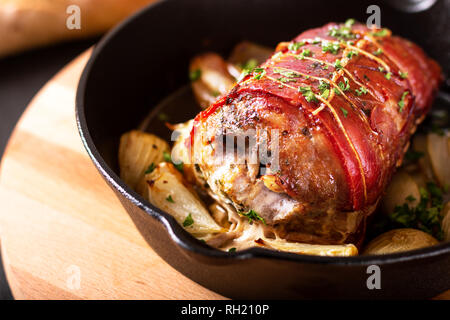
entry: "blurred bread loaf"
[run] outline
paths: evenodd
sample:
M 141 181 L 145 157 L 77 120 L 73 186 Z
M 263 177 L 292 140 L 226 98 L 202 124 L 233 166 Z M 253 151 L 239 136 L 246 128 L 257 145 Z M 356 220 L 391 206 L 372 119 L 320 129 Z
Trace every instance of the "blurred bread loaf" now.
M 157 0 L 0 0 L 0 57 L 31 48 L 61 41 L 98 35 L 106 31 L 120 21 L 144 6 Z M 66 9 L 72 5 L 79 6 L 81 19 L 80 29 L 69 30 L 65 24 L 70 15 Z

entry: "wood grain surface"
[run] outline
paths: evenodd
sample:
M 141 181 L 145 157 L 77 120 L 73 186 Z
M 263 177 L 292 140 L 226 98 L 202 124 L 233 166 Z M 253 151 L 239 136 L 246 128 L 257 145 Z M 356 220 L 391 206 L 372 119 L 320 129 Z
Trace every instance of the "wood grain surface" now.
M 128 215 L 95 168 L 83 147 L 77 130 L 75 118 L 75 92 L 79 77 L 91 52 L 86 52 L 65 68 L 48 83 L 32 101 L 19 122 L 10 140 L 1 163 L 0 172 L 0 234 L 6 274 L 15 298 L 22 299 L 223 299 L 223 297 L 195 283 L 178 272 L 161 259 L 147 244 L 140 235 Z M 450 290 L 437 298 L 450 299 Z
M 0 234 L 7 277 L 15 298 L 24 299 L 219 299 L 223 297 L 195 283 L 178 272 L 161 259 L 145 242 L 115 196 L 94 167 L 83 147 L 77 130 L 75 118 L 75 92 L 79 77 L 90 53 L 86 52 L 70 64 L 48 83 L 33 100 L 19 122 L 10 140 L 1 164 L 0 181 Z

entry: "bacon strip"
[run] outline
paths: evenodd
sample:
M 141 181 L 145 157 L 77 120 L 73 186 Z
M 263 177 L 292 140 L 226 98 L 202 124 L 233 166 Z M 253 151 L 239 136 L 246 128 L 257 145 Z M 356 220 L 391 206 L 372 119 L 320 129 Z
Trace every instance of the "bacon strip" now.
M 226 97 L 220 99 L 196 117 L 195 126 L 217 126 L 217 120 L 209 120 L 221 109 L 226 110 L 228 130 L 234 127 L 289 127 L 263 115 L 282 115 L 285 122 L 295 118 L 307 119 L 307 130 L 325 137 L 330 158 L 337 160 L 335 172 L 341 172 L 345 185 L 333 195 L 336 199 L 335 209 L 342 212 L 363 211 L 377 203 L 396 168 L 401 162 L 410 136 L 429 109 L 442 78 L 441 71 L 436 62 L 426 57 L 422 50 L 407 40 L 393 36 L 388 29 L 370 29 L 360 24 L 342 24 L 330 23 L 323 27 L 306 31 L 288 43 L 280 43 L 272 56 L 256 70 L 239 81 Z M 297 142 L 300 153 L 305 146 L 298 139 L 298 132 L 306 128 L 290 128 L 281 146 L 281 170 L 275 174 L 279 185 L 289 196 L 308 206 L 309 210 L 315 210 L 314 205 L 326 196 L 305 200 L 304 180 L 300 179 L 306 164 L 300 162 L 299 152 L 292 153 L 293 144 Z M 316 179 L 324 173 L 314 173 L 310 176 Z M 252 114 L 252 118 L 245 119 L 242 114 Z M 340 180 L 339 173 L 329 179 Z M 243 97 L 248 97 L 246 104 L 242 104 Z M 315 166 L 311 165 L 311 170 L 315 171 Z M 316 185 L 321 185 L 316 181 L 311 181 Z

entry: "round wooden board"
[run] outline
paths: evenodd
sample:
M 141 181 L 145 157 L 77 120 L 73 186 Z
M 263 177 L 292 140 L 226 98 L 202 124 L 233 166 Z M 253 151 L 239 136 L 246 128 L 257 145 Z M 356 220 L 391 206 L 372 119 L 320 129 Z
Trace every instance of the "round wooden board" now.
M 81 142 L 75 120 L 75 93 L 79 78 L 90 54 L 86 52 L 57 74 L 35 97 L 17 125 L 6 150 L 1 164 L 0 181 L 0 235 L 7 278 L 15 298 L 24 299 L 220 299 L 225 298 L 190 280 L 171 267 L 152 250 L 140 235 L 128 215 L 93 165 Z
M 161 259 L 147 244 L 140 235 L 128 215 L 95 168 L 82 145 L 76 126 L 74 105 L 76 88 L 82 70 L 90 54 L 89 50 L 76 59 L 52 79 L 35 97 L 18 123 L 5 151 L 0 170 L 0 236 L 7 278 L 15 297 L 19 299 L 222 299 L 225 298 L 197 284 L 176 271 Z M 450 290 L 438 298 L 450 299 Z

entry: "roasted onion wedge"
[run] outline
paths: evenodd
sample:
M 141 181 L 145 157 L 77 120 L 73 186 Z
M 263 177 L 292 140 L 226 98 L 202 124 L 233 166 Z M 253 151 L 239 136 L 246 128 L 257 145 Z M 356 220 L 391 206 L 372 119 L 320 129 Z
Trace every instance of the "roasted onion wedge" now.
M 392 214 L 396 206 L 400 206 L 404 204 L 409 196 L 415 199 L 415 200 L 408 201 L 408 204 L 413 207 L 417 205 L 420 200 L 420 189 L 416 179 L 413 178 L 413 176 L 403 170 L 399 170 L 394 176 L 386 191 L 385 195 L 383 196 L 381 204 L 382 211 L 386 214 Z
M 429 133 L 427 136 L 427 150 L 434 175 L 439 183 L 441 187 L 450 186 L 450 136 L 448 133 L 443 135 L 439 135 L 434 133 Z
M 430 246 L 438 244 L 438 241 L 430 235 L 422 231 L 415 229 L 406 228 L 402 229 L 395 229 L 382 234 L 371 241 L 365 248 L 363 252 L 364 255 L 371 255 L 386 254 L 407 251 Z
M 290 242 L 280 239 L 264 239 L 260 245 L 268 247 L 272 249 L 282 251 L 295 253 L 300 254 L 312 255 L 325 256 L 353 256 L 358 255 L 358 249 L 353 244 L 335 245 L 328 245 L 310 244 Z
M 254 59 L 256 65 L 259 65 L 268 59 L 273 53 L 273 48 L 263 46 L 247 41 L 243 41 L 236 45 L 233 50 L 228 60 L 232 64 L 242 69 L 242 67 L 250 61 Z
M 165 162 L 158 165 L 152 173 L 146 175 L 146 181 L 148 185 L 148 198 L 151 203 L 158 208 L 167 212 L 173 216 L 177 221 L 181 225 L 189 232 L 196 236 L 202 236 L 226 231 L 216 223 L 207 210 L 204 205 L 195 192 L 188 184 L 184 182 L 183 177 L 179 171 L 170 163 Z
M 156 167 L 157 164 L 163 161 L 164 153 L 170 150 L 167 142 L 152 134 L 136 130 L 133 130 L 122 135 L 119 148 L 119 159 L 120 175 L 122 180 L 140 194 L 146 197 L 146 186 L 144 177 L 147 170 L 152 169 L 149 167 Z
M 215 53 L 207 53 L 196 56 L 191 62 L 189 69 L 190 71 L 192 88 L 196 99 L 202 108 L 206 108 L 217 99 L 217 97 L 227 92 L 232 87 L 236 80 L 229 72 L 228 65 L 226 61 L 222 57 Z
M 413 139 L 412 147 L 413 151 L 417 152 L 423 156 L 418 159 L 419 168 L 422 175 L 424 176 L 425 180 L 429 181 L 433 180 L 434 176 L 428 152 L 427 141 L 427 136 L 422 134 L 417 134 Z

